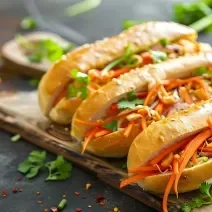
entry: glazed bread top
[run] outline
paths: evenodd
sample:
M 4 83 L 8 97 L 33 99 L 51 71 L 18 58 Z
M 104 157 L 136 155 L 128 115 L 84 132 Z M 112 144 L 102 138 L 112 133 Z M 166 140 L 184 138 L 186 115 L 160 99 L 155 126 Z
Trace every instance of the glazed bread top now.
M 207 100 L 191 106 L 190 108 L 181 111 L 167 118 L 161 120 L 152 124 L 138 135 L 133 142 L 130 148 L 128 155 L 128 160 L 127 165 L 129 169 L 135 168 L 145 164 L 156 156 L 165 149 L 180 141 L 189 136 L 197 133 L 208 127 L 207 119 L 212 117 L 212 100 Z
M 151 87 L 158 82 L 162 80 L 171 79 L 179 79 L 191 77 L 196 69 L 202 66 L 212 65 L 212 53 L 200 53 L 198 54 L 190 55 L 164 62 L 160 64 L 150 65 L 132 70 L 132 71 L 121 76 L 117 79 L 114 79 L 99 89 L 91 96 L 84 100 L 80 106 L 77 110 L 74 116 L 72 123 L 72 128 L 71 135 L 78 139 L 78 140 L 82 140 L 85 133 L 90 127 L 77 123 L 75 119 L 86 121 L 95 121 L 105 117 L 106 111 L 111 104 L 117 101 L 125 96 L 128 92 L 133 91 L 147 91 L 149 86 Z
M 94 68 L 102 68 L 110 62 L 118 58 L 124 54 L 129 43 L 132 51 L 138 51 L 142 48 L 146 47 L 150 47 L 157 43 L 161 38 L 166 38 L 170 41 L 177 40 L 183 38 L 191 40 L 195 40 L 197 36 L 196 32 L 192 29 L 186 26 L 171 22 L 149 22 L 139 25 L 135 26 L 127 30 L 122 32 L 118 35 L 110 38 L 106 38 L 100 41 L 96 41 L 95 43 L 91 44 L 86 44 L 78 48 L 64 56 L 59 62 L 55 63 L 51 69 L 45 74 L 40 83 L 38 90 L 40 107 L 44 114 L 48 115 L 54 101 L 64 88 L 71 80 L 70 71 L 74 68 L 76 68 L 82 72 L 86 72 Z

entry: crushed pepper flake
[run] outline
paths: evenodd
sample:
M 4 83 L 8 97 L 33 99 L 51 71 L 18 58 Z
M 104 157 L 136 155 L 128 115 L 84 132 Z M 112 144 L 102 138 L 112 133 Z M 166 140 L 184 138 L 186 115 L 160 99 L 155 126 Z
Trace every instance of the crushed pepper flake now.
M 75 195 L 78 196 L 80 195 L 80 192 L 74 192 Z
M 76 212 L 82 212 L 82 209 L 80 208 L 76 208 Z
M 6 197 L 8 194 L 6 190 L 2 190 L 1 194 L 2 194 L 3 197 Z
M 58 212 L 58 208 L 54 207 L 52 207 L 50 208 L 51 212 Z
M 40 196 L 40 192 L 36 192 L 37 197 L 39 194 Z
M 92 184 L 88 183 L 85 185 L 85 189 L 87 190 L 91 188 L 92 186 Z
M 39 200 L 38 201 L 37 200 L 38 204 L 43 204 L 43 201 Z
M 18 189 L 17 188 L 13 188 L 12 191 L 13 193 L 17 193 L 18 191 Z
M 89 205 L 88 204 L 88 208 L 91 208 L 93 206 Z
M 49 212 L 49 210 L 50 209 L 46 208 L 45 207 L 44 212 Z

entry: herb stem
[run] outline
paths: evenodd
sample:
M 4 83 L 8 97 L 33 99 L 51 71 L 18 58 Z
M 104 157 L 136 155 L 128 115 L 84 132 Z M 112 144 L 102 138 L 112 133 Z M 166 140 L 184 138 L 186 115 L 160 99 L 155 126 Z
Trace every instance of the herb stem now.
M 209 15 L 204 17 L 190 25 L 190 27 L 197 31 L 198 32 L 202 31 L 203 30 L 212 24 L 212 14 Z

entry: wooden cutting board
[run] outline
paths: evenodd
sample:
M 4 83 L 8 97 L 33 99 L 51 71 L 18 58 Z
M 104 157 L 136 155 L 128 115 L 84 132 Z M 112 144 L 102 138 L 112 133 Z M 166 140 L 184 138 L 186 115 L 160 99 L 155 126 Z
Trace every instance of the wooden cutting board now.
M 36 91 L 31 92 L 15 91 L 17 92 L 0 91 L 0 128 L 1 128 L 10 132 L 20 134 L 27 141 L 58 155 L 63 155 L 66 159 L 71 161 L 85 169 L 89 170 L 98 176 L 102 180 L 119 190 L 120 181 L 126 177 L 128 173 L 120 167 L 126 162 L 126 159 L 102 159 L 88 154 L 80 155 L 80 144 L 69 136 L 69 126 L 60 126 L 49 122 L 41 113 L 38 106 Z M 161 197 L 147 193 L 135 184 L 120 190 L 143 203 L 161 212 Z M 175 212 L 180 211 L 180 206 L 184 201 L 188 201 L 198 193 L 196 192 L 189 192 L 191 193 L 181 194 L 178 200 L 173 194 L 169 197 L 169 212 Z M 203 208 L 193 210 L 197 212 L 212 212 L 212 206 L 208 206 Z

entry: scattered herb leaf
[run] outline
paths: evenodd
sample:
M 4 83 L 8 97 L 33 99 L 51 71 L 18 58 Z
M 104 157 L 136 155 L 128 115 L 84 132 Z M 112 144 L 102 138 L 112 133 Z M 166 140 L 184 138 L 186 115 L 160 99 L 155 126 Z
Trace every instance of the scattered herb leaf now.
M 34 86 L 38 86 L 40 81 L 40 79 L 30 79 L 29 82 L 30 85 Z
M 159 43 L 163 46 L 165 47 L 170 43 L 167 38 L 163 38 L 161 39 L 160 39 Z
M 123 169 L 127 169 L 127 163 L 123 163 L 121 167 Z
M 53 180 L 64 180 L 69 178 L 71 173 L 72 167 L 71 163 L 70 163 L 63 158 L 62 156 L 58 156 L 56 160 L 48 163 L 46 165 L 47 169 L 48 167 L 49 173 L 49 174 L 47 178 L 46 177 L 47 182 L 49 180 L 55 181 Z
M 37 27 L 37 23 L 33 18 L 29 17 L 25 17 L 21 22 L 20 24 L 21 28 L 26 30 L 33 29 Z
M 208 75 L 212 75 L 212 71 L 210 71 L 205 67 L 201 67 L 195 71 L 193 75 L 196 76 Z
M 127 94 L 127 99 L 131 101 L 136 99 L 137 97 L 135 92 L 133 91 L 129 92 Z
M 199 208 L 205 205 L 209 205 L 212 204 L 212 195 L 211 188 L 212 184 L 205 182 L 203 182 L 200 187 L 199 189 L 200 191 L 200 195 L 197 197 L 192 199 L 192 201 L 183 203 L 181 206 L 181 210 L 184 212 L 190 212 L 195 208 Z
M 10 140 L 13 142 L 16 142 L 20 140 L 21 136 L 22 135 L 17 134 L 13 136 L 13 138 L 12 136 Z
M 102 0 L 84 0 L 84 1 L 77 3 L 67 8 L 66 7 L 65 13 L 66 15 L 71 16 L 75 16 L 79 14 L 84 13 L 88 11 L 96 8 L 101 4 Z
M 118 121 L 116 120 L 112 120 L 112 121 L 103 125 L 103 127 L 110 130 L 114 132 L 117 131 L 117 125 Z
M 132 109 L 137 105 L 141 105 L 145 102 L 144 101 L 143 99 L 135 99 L 131 101 L 124 99 L 118 102 L 118 108 L 121 109 L 128 109 L 126 108 Z

